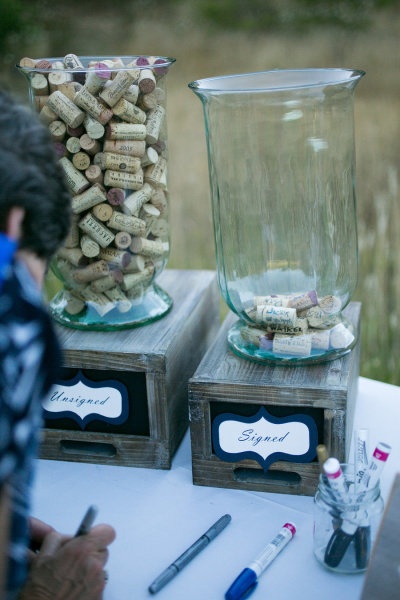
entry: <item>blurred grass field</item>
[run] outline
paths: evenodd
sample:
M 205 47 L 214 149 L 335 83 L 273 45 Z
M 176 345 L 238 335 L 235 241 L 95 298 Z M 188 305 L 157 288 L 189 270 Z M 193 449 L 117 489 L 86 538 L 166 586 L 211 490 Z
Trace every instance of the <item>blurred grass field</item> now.
M 174 56 L 177 60 L 168 77 L 169 183 L 171 206 L 171 236 L 172 250 L 168 267 L 183 269 L 215 269 L 215 262 L 204 126 L 201 103 L 186 86 L 190 81 L 209 76 L 278 68 L 333 67 L 361 68 L 367 73 L 357 88 L 355 96 L 358 224 L 359 234 L 359 282 L 353 300 L 362 301 L 361 372 L 364 376 L 400 385 L 400 179 L 399 168 L 400 146 L 400 7 L 398 3 L 376 13 L 367 28 L 317 26 L 301 30 L 280 28 L 266 31 L 224 29 L 200 18 L 193 2 L 123 2 L 120 7 L 104 2 L 58 3 L 45 4 L 52 9 L 42 14 L 43 22 L 34 36 L 21 39 L 1 57 L 2 80 L 21 97 L 26 97 L 26 85 L 13 66 L 21 56 L 62 56 L 70 52 L 82 55 L 110 55 L 145 54 Z

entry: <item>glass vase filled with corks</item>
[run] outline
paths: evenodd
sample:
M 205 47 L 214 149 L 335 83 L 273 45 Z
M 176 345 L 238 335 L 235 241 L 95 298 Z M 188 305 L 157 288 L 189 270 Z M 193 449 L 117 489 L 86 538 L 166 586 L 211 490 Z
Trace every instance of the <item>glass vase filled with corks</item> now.
M 168 180 L 168 149 L 166 99 L 166 76 L 175 59 L 157 56 L 87 57 L 68 54 L 63 57 L 35 59 L 23 58 L 16 67 L 28 80 L 30 103 L 49 130 L 63 172 L 71 192 L 72 201 L 72 223 L 68 238 L 51 263 L 51 271 L 56 277 L 56 289 L 49 299 L 50 311 L 57 322 L 73 328 L 93 330 L 123 329 L 146 324 L 164 316 L 172 307 L 172 298 L 155 282 L 167 263 L 170 247 Z

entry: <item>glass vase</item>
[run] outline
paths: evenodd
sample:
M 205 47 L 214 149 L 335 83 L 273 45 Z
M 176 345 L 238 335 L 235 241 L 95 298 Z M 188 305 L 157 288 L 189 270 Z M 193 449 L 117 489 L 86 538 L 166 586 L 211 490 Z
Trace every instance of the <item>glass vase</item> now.
M 235 354 L 254 361 L 299 365 L 335 359 L 349 352 L 357 342 L 357 333 L 342 312 L 350 300 L 356 286 L 358 257 L 357 240 L 353 98 L 356 85 L 365 73 L 361 71 L 341 69 L 306 69 L 302 70 L 278 70 L 209 78 L 189 83 L 190 89 L 201 99 L 204 113 L 213 217 L 217 270 L 221 293 L 228 306 L 240 318 L 228 332 L 228 343 Z
M 341 468 L 349 491 L 345 498 L 333 494 L 331 488 L 324 475 L 320 476 L 319 485 L 314 500 L 314 515 L 313 548 L 314 555 L 320 564 L 334 572 L 351 574 L 362 573 L 367 569 L 371 553 L 381 521 L 384 505 L 380 492 L 380 484 L 379 480 L 373 487 L 365 492 L 358 492 L 354 482 L 354 465 L 342 464 Z
M 48 127 L 72 196 L 72 224 L 70 234 L 52 262 L 51 269 L 55 277 L 48 285 L 50 310 L 55 320 L 64 325 L 80 329 L 103 330 L 123 329 L 149 323 L 164 316 L 172 306 L 172 299 L 155 281 L 167 263 L 170 247 L 167 176 L 168 158 L 166 113 L 166 75 L 175 58 L 138 56 L 109 57 L 81 57 L 69 54 L 61 58 L 22 59 L 17 68 L 28 79 L 30 104 L 38 111 L 41 121 Z

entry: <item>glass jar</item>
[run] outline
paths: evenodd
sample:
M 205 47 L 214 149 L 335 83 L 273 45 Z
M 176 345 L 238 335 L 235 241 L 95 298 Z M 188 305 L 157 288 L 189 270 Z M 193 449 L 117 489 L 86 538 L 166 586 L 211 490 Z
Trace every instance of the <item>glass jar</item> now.
M 38 111 L 41 121 L 49 128 L 59 160 L 72 194 L 72 225 L 70 234 L 50 265 L 58 281 L 55 295 L 50 294 L 50 310 L 55 320 L 64 325 L 80 329 L 107 330 L 122 329 L 148 323 L 163 316 L 173 306 L 170 296 L 155 283 L 167 263 L 170 245 L 168 210 L 167 164 L 168 158 L 166 117 L 166 75 L 175 58 L 139 56 L 108 57 L 81 57 L 69 54 L 62 58 L 22 59 L 17 67 L 28 80 L 31 105 Z
M 314 506 L 314 520 L 313 549 L 315 557 L 322 565 L 330 570 L 340 573 L 363 573 L 367 568 L 371 550 L 377 534 L 383 512 L 383 502 L 380 492 L 379 479 L 374 487 L 365 491 L 357 491 L 354 487 L 354 469 L 352 465 L 345 464 L 341 466 L 349 491 L 345 500 L 334 495 L 325 475 L 320 475 L 319 484 L 315 497 Z
M 357 332 L 341 313 L 350 300 L 356 286 L 358 261 L 355 186 L 353 94 L 356 85 L 364 73 L 360 71 L 340 69 L 307 69 L 303 70 L 281 70 L 217 77 L 191 82 L 189 86 L 202 102 L 204 113 L 215 240 L 216 258 L 220 290 L 227 306 L 240 317 L 228 332 L 228 342 L 235 353 L 251 360 L 284 364 L 306 364 L 334 359 L 349 352 L 357 342 Z

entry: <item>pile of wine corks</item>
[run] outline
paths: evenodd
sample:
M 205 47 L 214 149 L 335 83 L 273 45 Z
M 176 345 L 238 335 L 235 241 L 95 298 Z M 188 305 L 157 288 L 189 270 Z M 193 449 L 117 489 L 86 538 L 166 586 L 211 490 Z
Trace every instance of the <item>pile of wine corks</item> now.
M 278 355 L 309 356 L 314 352 L 337 350 L 351 345 L 355 339 L 353 334 L 342 321 L 341 314 L 342 303 L 339 297 L 331 295 L 319 298 L 314 289 L 306 293 L 298 294 L 259 296 L 254 297 L 253 305 L 246 310 L 246 314 L 251 320 L 253 326 L 243 328 L 241 334 L 244 339 L 258 347 Z
M 67 240 L 53 262 L 53 270 L 63 282 L 66 300 L 64 311 L 71 315 L 81 314 L 90 305 L 102 316 L 115 309 L 121 312 L 129 311 L 133 302 L 138 300 L 165 265 L 169 252 L 165 79 L 171 60 L 158 57 L 131 57 L 83 60 L 72 53 L 61 59 L 21 59 L 19 66 L 29 77 L 32 97 L 40 119 L 49 129 L 57 155 L 72 195 L 72 226 Z

